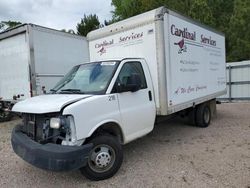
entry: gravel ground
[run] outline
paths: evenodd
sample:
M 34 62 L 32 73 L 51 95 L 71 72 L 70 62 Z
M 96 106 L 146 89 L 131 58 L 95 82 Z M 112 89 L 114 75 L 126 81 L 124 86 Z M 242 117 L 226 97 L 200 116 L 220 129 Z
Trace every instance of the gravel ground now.
M 11 187 L 78 187 L 200 187 L 239 187 L 250 188 L 250 103 L 230 103 L 217 106 L 218 111 L 217 118 L 212 121 L 210 127 L 203 129 L 185 125 L 180 119 L 172 119 L 157 125 L 152 133 L 125 146 L 124 147 L 124 161 L 122 167 L 114 177 L 104 181 L 92 182 L 81 176 L 80 172 L 76 171 L 67 173 L 60 173 L 50 172 L 38 169 L 28 164 L 13 153 L 10 143 L 10 134 L 13 127 L 19 120 L 0 124 L 0 188 Z

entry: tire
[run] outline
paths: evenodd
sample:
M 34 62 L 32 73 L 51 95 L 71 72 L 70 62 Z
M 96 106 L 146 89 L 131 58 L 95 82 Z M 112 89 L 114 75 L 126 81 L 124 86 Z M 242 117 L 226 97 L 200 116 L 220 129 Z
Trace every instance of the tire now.
M 193 108 L 188 112 L 188 123 L 193 126 L 197 125 L 196 124 L 196 110 L 197 109 Z
M 205 104 L 200 104 L 202 105 L 197 106 L 195 117 L 196 121 L 196 126 L 203 128 L 205 128 L 209 126 L 211 119 L 211 111 L 209 105 Z
M 94 144 L 94 146 L 89 155 L 89 158 L 86 166 L 81 168 L 80 169 L 81 173 L 87 178 L 91 180 L 97 181 L 107 179 L 113 176 L 119 169 L 122 163 L 123 159 L 123 154 L 122 147 L 118 140 L 114 137 L 110 135 L 103 135 L 95 137 L 93 139 L 88 142 Z

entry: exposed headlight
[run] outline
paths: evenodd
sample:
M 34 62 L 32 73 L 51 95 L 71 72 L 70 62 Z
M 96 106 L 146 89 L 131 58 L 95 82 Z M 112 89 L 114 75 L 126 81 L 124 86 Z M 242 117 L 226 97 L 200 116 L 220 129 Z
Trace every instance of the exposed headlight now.
M 61 125 L 61 119 L 59 118 L 51 118 L 50 121 L 50 127 L 54 129 L 59 129 Z

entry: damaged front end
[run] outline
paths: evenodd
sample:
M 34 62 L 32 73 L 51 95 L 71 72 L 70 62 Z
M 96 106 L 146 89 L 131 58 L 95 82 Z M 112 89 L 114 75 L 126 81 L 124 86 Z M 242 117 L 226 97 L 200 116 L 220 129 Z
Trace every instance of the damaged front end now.
M 29 137 L 33 140 L 41 144 L 51 143 L 63 145 L 75 145 L 76 143 L 75 128 L 72 116 L 63 116 L 58 113 L 50 113 L 48 114 L 24 114 L 22 115 L 23 119 L 23 121 L 21 125 L 20 126 L 20 130 Z
M 45 169 L 56 171 L 60 171 L 71 170 L 77 169 L 86 165 L 88 158 L 89 153 L 92 148 L 92 144 L 88 144 L 82 145 L 83 141 L 77 141 L 73 116 L 63 116 L 59 113 L 50 113 L 48 114 L 23 114 L 23 122 L 19 125 L 13 130 L 11 140 L 13 149 L 17 155 L 18 155 L 23 159 L 33 165 L 40 168 Z

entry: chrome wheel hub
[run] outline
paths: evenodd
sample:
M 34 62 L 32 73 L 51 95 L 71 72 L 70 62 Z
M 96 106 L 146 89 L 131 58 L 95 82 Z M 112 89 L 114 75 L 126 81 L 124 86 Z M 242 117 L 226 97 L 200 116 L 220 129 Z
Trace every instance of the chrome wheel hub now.
M 101 152 L 96 156 L 95 163 L 100 167 L 104 167 L 108 166 L 108 165 L 111 161 L 111 157 L 109 153 L 107 152 Z
M 116 157 L 115 152 L 113 148 L 107 145 L 101 144 L 103 145 L 98 145 L 94 147 L 90 154 L 90 156 L 88 162 L 89 166 L 92 170 L 96 172 L 101 173 L 108 171 L 113 165 L 116 159 Z

